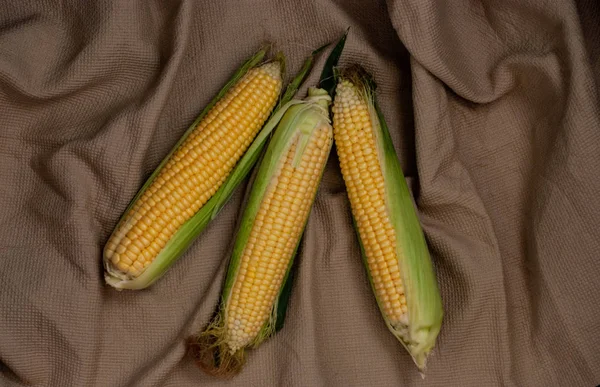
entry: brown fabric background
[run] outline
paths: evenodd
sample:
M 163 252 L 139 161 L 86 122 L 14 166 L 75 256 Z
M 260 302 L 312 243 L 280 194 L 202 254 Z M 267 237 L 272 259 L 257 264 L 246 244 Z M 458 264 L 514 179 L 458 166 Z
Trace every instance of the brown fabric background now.
M 600 383 L 600 240 L 599 236 L 600 110 L 598 90 L 600 79 L 600 6 L 597 1 L 452 0 L 255 2 L 247 1 L 30 1 L 0 0 L 0 381 L 7 386 L 397 386 L 592 386 Z M 184 338 L 205 324 L 214 310 L 244 194 L 245 185 L 187 253 L 158 284 L 143 292 L 117 292 L 103 285 L 100 250 L 128 201 L 194 118 L 241 63 L 264 41 L 272 41 L 288 55 L 288 69 L 294 73 L 310 50 L 337 38 L 347 26 L 352 26 L 342 63 L 358 62 L 374 73 L 379 86 L 378 96 L 415 196 L 437 270 L 446 312 L 443 328 L 425 380 L 421 379 L 407 354 L 384 327 L 363 272 L 335 151 L 331 157 L 306 231 L 285 329 L 251 354 L 245 372 L 225 384 L 202 374 L 184 354 Z M 324 61 L 322 57 L 307 84 L 316 82 Z

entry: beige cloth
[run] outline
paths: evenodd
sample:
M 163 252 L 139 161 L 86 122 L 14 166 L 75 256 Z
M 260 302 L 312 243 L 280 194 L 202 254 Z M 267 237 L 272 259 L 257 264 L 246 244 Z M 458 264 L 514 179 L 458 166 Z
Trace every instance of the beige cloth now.
M 2 0 L 0 10 L 0 382 L 10 386 L 522 386 L 591 386 L 600 383 L 600 229 L 600 124 L 598 85 L 600 78 L 600 7 L 596 1 L 434 0 L 285 2 L 281 1 L 80 1 L 42 2 Z M 335 152 L 331 157 L 307 228 L 285 328 L 250 355 L 244 372 L 226 384 L 201 373 L 184 354 L 184 338 L 208 322 L 217 301 L 246 185 L 241 186 L 227 207 L 160 282 L 144 292 L 117 292 L 103 284 L 100 251 L 129 200 L 194 118 L 247 56 L 263 42 L 272 41 L 288 55 L 288 69 L 294 73 L 311 50 L 338 37 L 348 25 L 351 29 L 341 64 L 358 62 L 374 73 L 379 86 L 379 99 L 416 199 L 438 274 L 447 316 L 425 380 L 421 379 L 407 353 L 385 328 L 366 280 Z M 305 85 L 317 82 L 324 56 Z

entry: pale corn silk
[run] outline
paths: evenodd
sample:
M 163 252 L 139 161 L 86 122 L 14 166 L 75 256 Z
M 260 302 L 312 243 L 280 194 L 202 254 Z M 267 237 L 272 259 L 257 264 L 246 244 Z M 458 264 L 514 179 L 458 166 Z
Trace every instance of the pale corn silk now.
M 257 386 L 418 386 L 590 386 L 600 383 L 600 307 L 598 209 L 600 142 L 598 98 L 599 12 L 595 1 L 435 1 L 431 0 L 307 2 L 174 1 L 19 2 L 0 0 L 0 242 L 0 384 L 11 386 Z M 119 292 L 104 286 L 100 252 L 131 198 L 201 110 L 260 43 L 271 40 L 287 53 L 288 70 L 295 71 L 311 49 L 338 38 L 347 26 L 351 28 L 341 64 L 359 62 L 372 72 L 379 86 L 377 95 L 411 186 L 436 267 L 446 315 L 438 343 L 428 363 L 427 378 L 422 380 L 409 356 L 385 326 L 368 285 L 335 152 L 331 155 L 306 229 L 285 328 L 252 353 L 241 374 L 226 384 L 202 373 L 185 354 L 184 338 L 207 324 L 216 307 L 245 190 L 245 184 L 176 265 L 157 283 L 143 292 Z M 306 85 L 316 84 L 325 58 L 321 57 Z

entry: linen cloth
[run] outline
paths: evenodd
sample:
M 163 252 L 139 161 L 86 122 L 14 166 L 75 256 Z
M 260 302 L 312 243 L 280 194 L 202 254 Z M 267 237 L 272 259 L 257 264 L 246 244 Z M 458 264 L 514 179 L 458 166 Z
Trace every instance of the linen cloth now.
M 15 386 L 592 386 L 600 383 L 600 237 L 599 233 L 600 113 L 598 90 L 600 75 L 600 6 L 597 1 L 454 0 L 324 1 L 65 0 L 61 1 L 0 1 L 0 385 Z M 104 285 L 100 251 L 128 202 L 191 122 L 245 59 L 266 41 L 287 55 L 288 80 L 311 50 L 338 39 L 347 27 L 351 27 L 340 65 L 359 63 L 372 73 L 378 85 L 377 95 L 414 196 L 432 254 L 445 308 L 444 324 L 424 380 L 382 321 L 363 268 L 335 149 L 331 154 L 302 243 L 285 328 L 250 354 L 244 371 L 227 383 L 203 374 L 185 354 L 184 339 L 204 326 L 215 309 L 249 180 L 240 186 L 227 206 L 164 277 L 148 290 L 118 292 Z M 298 97 L 317 82 L 328 51 L 318 61 Z

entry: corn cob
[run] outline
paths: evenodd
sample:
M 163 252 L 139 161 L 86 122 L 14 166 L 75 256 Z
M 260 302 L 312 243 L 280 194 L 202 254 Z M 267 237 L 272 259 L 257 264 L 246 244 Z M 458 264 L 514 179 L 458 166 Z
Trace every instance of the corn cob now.
M 201 368 L 211 374 L 223 377 L 231 377 L 241 370 L 245 360 L 244 349 L 256 347 L 272 334 L 280 316 L 282 290 L 286 283 L 296 250 L 302 235 L 333 141 L 333 135 L 328 110 L 331 99 L 324 89 L 310 88 L 308 97 L 303 101 L 294 101 L 279 123 L 261 162 L 242 220 L 229 266 L 219 313 L 206 330 L 189 341 L 191 353 Z
M 427 358 L 434 345 L 441 326 L 443 311 L 435 275 L 424 236 L 398 159 L 385 122 L 377 106 L 374 95 L 374 83 L 362 69 L 355 67 L 339 75 L 332 109 L 335 144 L 353 215 L 368 276 L 379 307 L 388 328 L 406 348 L 421 372 L 425 367 Z
M 105 277 L 108 284 L 116 288 L 142 289 L 148 286 L 158 279 L 183 251 L 223 204 L 227 195 L 219 194 L 217 200 L 211 200 L 227 180 L 236 165 L 262 127 L 277 103 L 282 85 L 281 63 L 277 60 L 258 65 L 267 51 L 261 50 L 244 64 L 226 86 L 192 125 L 134 198 L 105 246 L 104 253 Z

